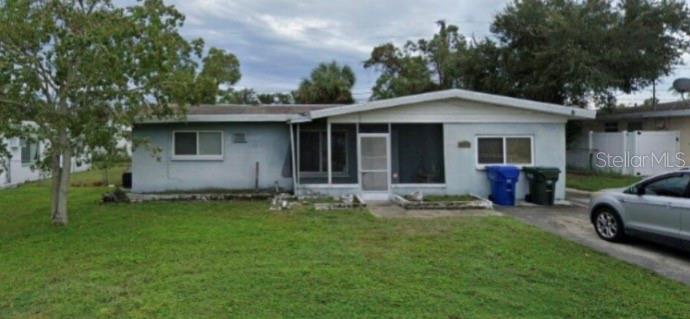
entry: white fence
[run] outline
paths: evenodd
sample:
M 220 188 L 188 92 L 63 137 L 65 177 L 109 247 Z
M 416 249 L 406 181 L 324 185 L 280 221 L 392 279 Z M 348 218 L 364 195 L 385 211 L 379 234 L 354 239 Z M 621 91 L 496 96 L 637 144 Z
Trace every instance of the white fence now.
M 629 175 L 649 176 L 678 169 L 690 163 L 684 163 L 680 151 L 680 131 L 633 131 L 631 132 L 590 132 L 569 145 L 567 152 L 567 164 L 571 167 L 593 170 L 606 171 Z

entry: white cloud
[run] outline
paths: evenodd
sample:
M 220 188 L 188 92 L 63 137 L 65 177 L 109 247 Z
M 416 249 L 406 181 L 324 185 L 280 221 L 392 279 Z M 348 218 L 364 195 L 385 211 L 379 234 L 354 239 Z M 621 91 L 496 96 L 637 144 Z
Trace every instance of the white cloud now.
M 431 36 L 437 29 L 435 22 L 441 19 L 459 26 L 462 33 L 468 36 L 482 37 L 490 34 L 489 27 L 494 15 L 505 7 L 509 0 L 431 0 L 426 1 L 412 0 L 330 0 L 326 1 L 308 0 L 279 1 L 261 0 L 167 0 L 188 17 L 183 32 L 186 36 L 204 38 L 208 46 L 220 47 L 236 54 L 240 60 L 243 75 L 239 86 L 254 88 L 259 91 L 291 90 L 296 88 L 300 80 L 308 75 L 312 68 L 319 63 L 333 60 L 350 65 L 356 71 L 357 79 L 355 91 L 358 98 L 366 98 L 378 75 L 374 71 L 363 69 L 361 62 L 366 59 L 374 46 L 386 42 L 403 43 L 407 40 Z M 667 90 L 674 77 L 690 75 L 690 67 L 676 69 L 676 74 L 661 80 L 657 88 L 662 100 L 673 98 Z M 620 96 L 625 101 L 641 101 L 652 95 L 646 90 L 633 96 Z

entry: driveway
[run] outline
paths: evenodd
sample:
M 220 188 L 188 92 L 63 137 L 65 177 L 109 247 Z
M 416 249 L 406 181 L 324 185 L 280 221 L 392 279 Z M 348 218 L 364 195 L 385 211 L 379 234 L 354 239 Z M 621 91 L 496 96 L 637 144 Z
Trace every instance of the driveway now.
M 664 276 L 690 285 L 690 253 L 671 249 L 666 247 L 647 242 L 632 239 L 625 243 L 610 243 L 598 238 L 589 220 L 587 209 L 579 204 L 575 206 L 533 207 L 497 207 L 496 209 L 508 216 L 512 216 L 527 223 L 538 227 L 542 229 L 591 248 L 595 250 L 630 263 L 646 268 Z M 574 203 L 578 202 L 569 198 Z

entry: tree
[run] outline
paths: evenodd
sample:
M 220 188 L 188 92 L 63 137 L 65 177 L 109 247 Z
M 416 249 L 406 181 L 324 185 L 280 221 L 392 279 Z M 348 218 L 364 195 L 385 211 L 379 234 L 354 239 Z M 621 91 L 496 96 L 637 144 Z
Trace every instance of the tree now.
M 372 90 L 372 99 L 381 99 L 452 88 L 460 86 L 459 79 L 462 72 L 461 58 L 463 53 L 467 51 L 467 44 L 465 38 L 460 34 L 456 25 L 446 25 L 445 21 L 438 21 L 439 30 L 430 40 L 422 39 L 415 41 L 409 41 L 400 49 L 390 42 L 374 48 L 369 59 L 364 62 L 364 68 L 375 68 L 382 73 Z
M 492 26 L 492 31 L 498 38 L 499 45 L 507 51 L 502 65 L 514 86 L 512 90 L 514 95 L 542 101 L 583 106 L 590 101 L 602 101 L 610 104 L 615 91 L 631 93 L 649 85 L 660 76 L 669 74 L 673 65 L 679 62 L 682 54 L 689 47 L 687 37 L 690 30 L 690 12 L 684 3 L 675 1 L 626 0 L 615 4 L 605 1 L 555 1 L 524 0 L 514 2 L 497 16 Z
M 284 93 L 278 92 L 276 93 L 265 93 L 257 94 L 257 97 L 261 104 L 294 104 L 294 99 L 291 93 Z
M 39 166 L 50 171 L 52 182 L 52 223 L 64 225 L 68 223 L 67 200 L 71 163 L 74 158 L 108 145 L 124 136 L 123 128 L 131 126 L 135 118 L 176 116 L 184 113 L 188 105 L 198 102 L 199 79 L 216 79 L 218 83 L 231 82 L 233 73 L 224 68 L 218 72 L 210 67 L 199 74 L 195 60 L 201 58 L 204 43 L 199 39 L 188 42 L 178 32 L 185 18 L 173 6 L 167 6 L 160 0 L 145 0 L 127 8 L 116 7 L 109 0 L 33 1 L 20 1 L 0 0 L 0 120 L 0 132 L 7 137 L 17 136 L 28 139 L 47 141 L 45 157 Z M 212 51 L 205 61 L 216 61 L 218 51 Z
M 348 65 L 341 66 L 334 61 L 328 64 L 324 63 L 319 64 L 312 72 L 309 79 L 303 79 L 298 88 L 293 94 L 294 98 L 297 103 L 308 104 L 345 104 L 354 102 L 351 90 L 355 83 L 355 77 L 354 73 Z
M 221 93 L 222 95 L 219 100 L 222 103 L 238 104 L 253 105 L 257 105 L 260 103 L 254 90 L 252 89 L 247 88 L 238 90 L 228 89 Z
M 646 87 L 659 77 L 669 74 L 673 65 L 680 62 L 690 43 L 690 12 L 687 5 L 682 1 L 625 0 L 618 2 L 599 0 L 586 1 L 568 0 L 515 0 L 496 16 L 491 28 L 495 41 L 488 38 L 468 43 L 457 31 L 457 27 L 439 22 L 439 32 L 429 40 L 409 41 L 402 50 L 389 43 L 376 47 L 364 66 L 377 68 L 382 72 L 373 89 L 372 99 L 385 98 L 456 87 L 548 102 L 581 106 L 593 102 L 603 106 L 615 104 L 615 92 L 631 93 Z
M 243 103 L 241 102 L 227 102 L 230 100 L 237 100 L 241 94 L 249 93 L 249 91 L 242 92 L 233 90 L 231 86 L 238 82 L 241 77 L 239 61 L 233 54 L 217 48 L 211 48 L 206 56 L 203 60 L 203 66 L 202 70 L 195 78 L 197 99 L 202 103 L 210 104 L 214 104 L 218 102 L 231 103 Z

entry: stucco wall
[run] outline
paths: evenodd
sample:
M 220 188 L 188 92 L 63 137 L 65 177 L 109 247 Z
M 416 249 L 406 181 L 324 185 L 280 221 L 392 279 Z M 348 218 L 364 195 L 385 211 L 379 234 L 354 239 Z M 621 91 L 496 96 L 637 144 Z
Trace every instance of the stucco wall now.
M 30 165 L 21 163 L 21 146 L 18 138 L 14 138 L 3 141 L 10 146 L 8 149 L 11 155 L 9 162 L 9 172 L 3 172 L 0 176 L 0 187 L 20 184 L 25 182 L 38 180 L 45 176 L 38 170 L 32 170 Z
M 471 193 L 487 197 L 490 193 L 490 185 L 485 171 L 476 167 L 476 145 L 475 136 L 480 135 L 529 135 L 533 137 L 534 149 L 534 162 L 536 166 L 543 166 L 558 167 L 561 171 L 556 187 L 555 198 L 560 199 L 565 198 L 565 125 L 557 123 L 529 124 L 516 123 L 508 125 L 504 124 L 444 124 L 445 161 L 447 193 L 452 194 L 462 194 Z M 528 182 L 521 173 L 517 187 L 516 197 L 521 200 L 528 191 Z M 458 148 L 458 141 L 468 141 L 472 144 L 470 148 Z
M 516 123 L 510 124 L 500 123 L 486 124 L 464 123 L 445 123 L 443 127 L 445 179 L 445 187 L 436 185 L 415 187 L 410 185 L 392 185 L 392 193 L 406 194 L 416 191 L 421 191 L 426 194 L 466 194 L 470 193 L 485 197 L 490 194 L 490 185 L 485 171 L 476 167 L 476 143 L 475 139 L 477 135 L 528 135 L 533 137 L 534 149 L 534 163 L 538 166 L 558 167 L 561 171 L 555 193 L 556 199 L 565 199 L 565 124 L 559 123 Z M 338 188 L 332 189 L 320 186 L 301 185 L 303 195 L 308 188 L 317 193 L 336 195 L 358 192 L 359 188 Z M 521 175 L 517 187 L 517 199 L 522 199 L 528 193 L 528 181 Z M 470 141 L 470 148 L 458 148 L 458 141 Z
M 135 148 L 132 156 L 133 192 L 154 192 L 211 189 L 253 189 L 255 184 L 255 163 L 259 161 L 259 188 L 273 188 L 277 181 L 281 189 L 292 189 L 292 178 L 284 176 L 284 168 L 290 168 L 290 163 L 285 161 L 289 158 L 289 127 L 283 123 L 229 123 L 225 124 L 196 124 L 192 125 L 174 124 L 139 125 L 134 128 L 133 133 L 134 138 L 145 138 L 154 146 L 160 147 L 159 162 L 146 147 L 140 146 Z M 223 130 L 224 155 L 222 160 L 203 161 L 199 160 L 172 160 L 172 130 Z M 233 143 L 234 133 L 245 133 L 247 143 Z

